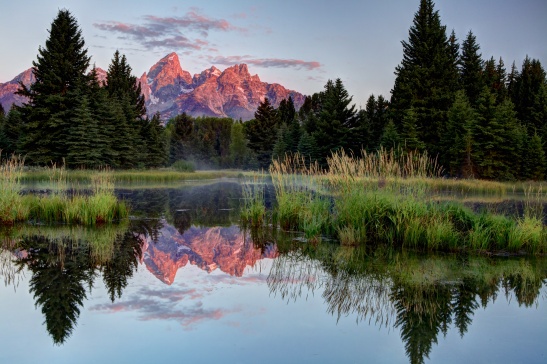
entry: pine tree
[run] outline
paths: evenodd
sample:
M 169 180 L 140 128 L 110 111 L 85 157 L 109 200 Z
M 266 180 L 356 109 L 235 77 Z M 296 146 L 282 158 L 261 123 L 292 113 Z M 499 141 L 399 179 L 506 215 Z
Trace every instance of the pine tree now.
M 66 142 L 70 123 L 77 105 L 79 96 L 87 85 L 89 78 L 86 74 L 90 59 L 87 54 L 87 50 L 79 28 L 75 19 L 68 10 L 60 10 L 52 23 L 48 38 L 44 48 L 40 47 L 37 61 L 33 61 L 33 71 L 36 81 L 28 89 L 21 82 L 19 94 L 28 97 L 29 101 L 22 106 L 21 112 L 24 123 L 24 138 L 21 143 L 22 151 L 27 155 L 28 162 L 43 164 L 51 161 L 61 163 L 63 158 L 68 154 Z
M 299 141 L 298 149 L 298 153 L 306 159 L 306 163 L 313 162 L 317 160 L 318 150 L 317 145 L 314 138 L 304 130 Z
M 511 88 L 511 98 L 515 106 L 519 120 L 525 125 L 530 133 L 534 133 L 536 130 L 544 132 L 547 121 L 547 94 L 546 90 L 547 84 L 546 73 L 539 60 L 531 59 L 526 57 L 523 63 L 521 71 L 514 78 L 514 82 Z
M 284 123 L 278 130 L 277 139 L 272 151 L 272 158 L 275 159 L 283 159 L 288 152 L 288 147 L 286 141 L 285 143 L 287 131 L 286 126 Z
M 406 151 L 423 150 L 425 146 L 423 142 L 419 139 L 416 125 L 417 121 L 417 115 L 412 107 L 405 112 L 402 123 L 399 139 L 403 147 Z
M 321 96 L 321 108 L 317 120 L 316 129 L 312 134 L 317 144 L 319 151 L 319 157 L 322 164 L 326 164 L 326 158 L 334 151 L 344 149 L 347 151 L 355 149 L 358 153 L 360 142 L 354 139 L 352 133 L 357 124 L 357 112 L 354 104 L 351 104 L 352 98 L 345 88 L 341 80 L 337 78 L 336 82 L 328 81 Z
M 365 114 L 369 127 L 367 149 L 370 151 L 377 149 L 380 145 L 380 140 L 388 120 L 388 113 L 389 103 L 381 94 L 377 98 L 372 94 L 367 100 L 365 108 Z
M 547 166 L 547 160 L 542 141 L 540 136 L 535 132 L 527 144 L 526 154 L 523 158 L 524 169 L 523 174 L 523 178 L 530 180 L 541 181 L 545 179 L 545 173 Z
M 271 162 L 272 159 L 273 147 L 277 139 L 277 131 L 279 126 L 279 122 L 276 111 L 270 103 L 268 98 L 265 98 L 263 102 L 261 102 L 255 114 L 255 119 L 246 123 L 246 133 L 249 140 L 249 146 L 256 154 L 259 165 L 262 168 L 267 168 Z
M 68 153 L 66 161 L 69 167 L 74 167 L 95 168 L 101 165 L 101 158 L 100 151 L 95 147 L 98 139 L 98 131 L 97 124 L 90 110 L 87 96 L 82 96 L 79 104 L 71 121 L 69 132 L 67 138 Z
M 513 179 L 518 172 L 511 167 L 518 165 L 520 144 L 517 120 L 513 105 L 508 99 L 496 107 L 495 100 L 495 95 L 485 86 L 479 98 L 477 131 L 476 135 L 477 147 L 475 156 L 478 161 L 480 177 L 488 179 Z M 516 159 L 517 163 L 513 163 Z
M 455 40 L 451 41 L 446 34 L 446 27 L 441 24 L 439 13 L 434 10 L 434 3 L 430 0 L 421 0 L 419 9 L 416 13 L 409 34 L 409 41 L 403 41 L 403 59 L 400 65 L 395 70 L 396 77 L 391 100 L 391 116 L 397 123 L 401 124 L 405 111 L 413 107 L 417 115 L 417 128 L 420 133 L 419 137 L 425 144 L 427 149 L 434 155 L 442 152 L 439 148 L 440 133 L 447 117 L 447 112 L 453 102 L 454 94 L 457 88 L 457 77 Z
M 393 149 L 397 149 L 400 143 L 400 138 L 393 120 L 389 120 L 385 128 L 380 141 L 380 146 L 388 150 Z
M 471 106 L 464 91 L 461 90 L 456 93 L 455 101 L 448 114 L 448 120 L 446 128 L 443 134 L 442 144 L 445 150 L 444 156 L 446 159 L 443 164 L 448 167 L 448 172 L 453 176 L 462 176 L 466 178 L 473 177 L 476 169 L 475 164 L 474 154 L 476 146 L 474 139 L 477 115 Z
M 95 66 L 90 73 L 91 79 L 88 89 L 89 107 L 97 126 L 97 139 L 94 143 L 94 147 L 98 150 L 100 157 L 101 165 L 114 167 L 118 165 L 118 154 L 114 149 L 115 132 L 117 121 L 113 106 L 113 100 L 109 98 L 108 91 L 100 85 L 96 75 Z
M 167 142 L 164 128 L 161 124 L 160 114 L 156 113 L 150 120 L 145 119 L 143 129 L 143 139 L 147 147 L 147 150 L 145 162 L 146 167 L 157 168 L 165 165 L 167 161 Z
M 18 108 L 13 104 L 10 110 L 5 118 L 3 129 L 4 143 L 3 151 L 3 155 L 8 156 L 12 154 L 21 154 L 20 146 L 20 142 L 23 137 L 22 133 L 23 131 L 23 122 L 21 117 L 21 113 Z
M 131 113 L 128 117 L 128 121 L 134 120 L 142 118 L 146 115 L 145 101 L 141 91 L 141 87 L 136 77 L 131 74 L 132 69 L 128 63 L 125 55 L 121 55 L 117 49 L 107 71 L 106 88 L 110 95 L 120 100 L 128 97 L 129 104 L 131 105 Z
M 244 128 L 242 122 L 234 122 L 231 127 L 230 144 L 230 158 L 233 166 L 237 168 L 245 168 L 250 161 L 250 151 L 248 148 L 248 142 L 245 137 Z
M 109 107 L 112 118 L 113 131 L 112 140 L 112 148 L 113 152 L 116 156 L 116 160 L 114 166 L 120 168 L 130 168 L 136 166 L 138 159 L 140 156 L 137 152 L 135 138 L 136 132 L 135 125 L 130 125 L 127 119 L 127 115 L 126 111 L 131 107 L 127 99 L 121 100 L 111 99 L 107 107 Z
M 472 31 L 469 31 L 466 38 L 462 44 L 461 66 L 460 81 L 463 88 L 471 105 L 476 105 L 485 83 L 483 75 L 484 63 L 479 52 L 480 48 Z
M 291 96 L 287 99 L 283 99 L 280 103 L 278 110 L 279 119 L 280 123 L 284 123 L 289 126 L 295 121 L 296 113 L 294 102 Z

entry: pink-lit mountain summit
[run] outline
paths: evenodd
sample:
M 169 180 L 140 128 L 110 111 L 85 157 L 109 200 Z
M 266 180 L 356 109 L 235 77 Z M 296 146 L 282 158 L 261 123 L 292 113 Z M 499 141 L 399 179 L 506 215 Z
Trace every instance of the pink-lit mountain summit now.
M 178 55 L 174 53 L 170 53 L 151 67 L 148 72 L 143 74 L 139 79 L 149 116 L 159 112 L 164 120 L 184 112 L 193 116 L 230 117 L 236 119 L 248 120 L 254 118 L 254 113 L 266 96 L 276 108 L 282 100 L 292 97 L 296 108 L 300 107 L 304 100 L 304 96 L 296 91 L 289 90 L 279 84 L 262 82 L 258 75 L 251 75 L 246 64 L 235 65 L 222 71 L 214 66 L 192 76 L 189 72 L 182 69 Z M 15 94 L 20 80 L 27 86 L 34 82 L 32 71 L 28 69 L 9 82 L 0 85 L 0 102 L 7 112 L 13 103 L 20 105 L 25 99 Z M 101 79 L 105 78 L 105 73 L 102 69 L 98 69 L 98 73 Z

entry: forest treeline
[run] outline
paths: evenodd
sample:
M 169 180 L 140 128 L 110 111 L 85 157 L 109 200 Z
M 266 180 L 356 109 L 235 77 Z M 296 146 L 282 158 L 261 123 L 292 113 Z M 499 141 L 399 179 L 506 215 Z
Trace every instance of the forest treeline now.
M 180 160 L 211 168 L 267 168 L 273 159 L 296 152 L 325 166 L 326 159 L 333 151 L 343 150 L 356 156 L 380 148 L 398 148 L 400 153 L 417 150 L 437 157 L 449 176 L 505 180 L 526 179 L 543 180 L 547 172 L 547 77 L 540 61 L 526 57 L 520 68 L 513 62 L 508 71 L 502 58 L 483 58 L 476 36 L 470 31 L 460 44 L 453 31 L 449 34 L 431 0 L 421 0 L 407 39 L 402 41 L 403 59 L 395 70 L 396 79 L 389 99 L 381 95 L 370 95 L 364 109 L 358 110 L 340 79 L 328 80 L 323 90 L 305 98 L 304 104 L 297 110 L 292 99 L 283 100 L 277 109 L 266 98 L 260 105 L 253 120 L 243 122 L 226 118 L 177 116 L 163 123 L 158 115 L 147 117 L 141 90 L 125 56 L 116 51 L 107 72 L 107 81 L 103 84 L 97 81 L 94 69 L 90 71 L 90 59 L 76 21 L 67 10 L 61 10 L 52 24 L 49 37 L 33 65 L 36 82 L 28 88 L 21 85 L 20 94 L 27 96 L 29 101 L 20 107 L 13 107 L 6 115 L 0 109 L 0 145 L 4 156 L 14 153 L 25 155 L 29 164 L 65 163 L 70 167 L 94 168 L 107 165 L 116 168 L 151 168 L 172 165 Z

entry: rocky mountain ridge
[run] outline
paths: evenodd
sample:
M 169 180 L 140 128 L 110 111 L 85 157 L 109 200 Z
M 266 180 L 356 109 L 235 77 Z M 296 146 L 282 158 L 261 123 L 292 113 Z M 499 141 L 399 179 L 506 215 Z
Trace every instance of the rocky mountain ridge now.
M 155 64 L 138 79 L 146 101 L 146 105 L 149 116 L 159 112 L 164 120 L 184 112 L 193 116 L 230 117 L 236 119 L 248 120 L 254 118 L 254 113 L 266 96 L 276 108 L 283 99 L 292 98 L 297 109 L 304 103 L 304 95 L 276 83 L 269 84 L 261 81 L 258 75 L 251 75 L 246 64 L 240 64 L 229 67 L 223 71 L 213 66 L 193 76 L 182 68 L 177 53 L 170 53 Z M 28 69 L 9 82 L 0 85 L 0 102 L 7 112 L 13 103 L 19 105 L 24 102 L 25 98 L 14 94 L 20 80 L 27 86 L 34 82 L 33 69 Z M 103 69 L 97 68 L 98 79 L 103 82 L 107 74 Z

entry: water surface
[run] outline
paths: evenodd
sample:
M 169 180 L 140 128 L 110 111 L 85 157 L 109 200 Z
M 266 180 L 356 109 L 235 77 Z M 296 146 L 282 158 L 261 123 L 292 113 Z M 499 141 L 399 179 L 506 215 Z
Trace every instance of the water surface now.
M 213 183 L 154 189 L 124 189 L 117 192 L 131 203 L 133 216 L 128 223 L 95 229 L 63 226 L 36 226 L 20 225 L 3 229 L 0 271 L 5 284 L 0 286 L 0 363 L 85 363 L 108 362 L 131 363 L 167 361 L 205 363 L 216 361 L 231 363 L 281 362 L 318 363 L 419 363 L 423 362 L 456 363 L 545 363 L 547 359 L 547 260 L 543 258 L 496 258 L 443 255 L 428 255 L 383 249 L 373 251 L 343 247 L 336 243 L 307 244 L 297 235 L 273 231 L 246 231 L 238 226 L 241 185 L 234 180 Z

